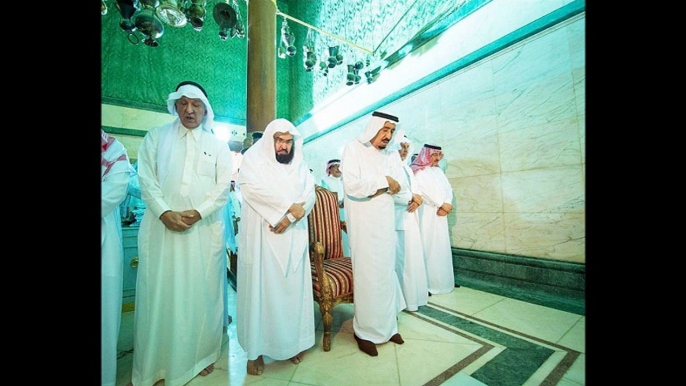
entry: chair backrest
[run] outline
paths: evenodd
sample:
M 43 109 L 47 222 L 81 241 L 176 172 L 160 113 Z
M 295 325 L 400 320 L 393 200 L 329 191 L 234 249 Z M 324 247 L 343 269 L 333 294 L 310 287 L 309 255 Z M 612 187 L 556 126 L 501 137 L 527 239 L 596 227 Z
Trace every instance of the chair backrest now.
M 324 247 L 324 260 L 343 257 L 341 226 L 337 194 L 319 186 L 315 187 L 316 199 L 314 207 L 308 216 L 309 238 L 310 243 L 318 240 Z

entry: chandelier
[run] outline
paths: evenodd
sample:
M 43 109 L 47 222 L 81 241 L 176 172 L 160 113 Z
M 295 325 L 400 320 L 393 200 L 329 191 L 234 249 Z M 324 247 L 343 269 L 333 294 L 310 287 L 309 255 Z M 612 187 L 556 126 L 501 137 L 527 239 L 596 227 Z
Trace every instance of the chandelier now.
M 127 33 L 128 40 L 133 44 L 138 44 L 141 39 L 138 34 L 143 35 L 143 43 L 148 46 L 156 48 L 159 44 L 158 39 L 164 34 L 164 24 L 176 28 L 183 28 L 189 23 L 195 31 L 201 31 L 204 25 L 207 12 L 207 0 L 113 0 L 121 18 L 119 24 L 120 28 Z M 242 19 L 236 0 L 231 0 L 232 4 L 227 0 L 224 2 L 219 2 L 213 7 L 212 15 L 219 28 L 219 36 L 221 40 L 225 40 L 229 37 L 245 38 L 245 25 Z M 108 7 L 105 0 L 101 0 L 101 14 L 106 15 Z

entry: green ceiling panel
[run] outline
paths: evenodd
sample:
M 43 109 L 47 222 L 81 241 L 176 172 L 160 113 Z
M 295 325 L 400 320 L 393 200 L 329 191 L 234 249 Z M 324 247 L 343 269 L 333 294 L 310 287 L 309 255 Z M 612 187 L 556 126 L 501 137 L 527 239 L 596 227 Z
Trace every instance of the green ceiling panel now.
M 157 39 L 159 46 L 151 47 L 141 43 L 135 45 L 129 42 L 126 32 L 119 27 L 120 15 L 115 6 L 115 0 L 106 0 L 110 12 L 102 16 L 101 53 L 101 82 L 103 103 L 162 112 L 166 111 L 165 98 L 181 80 L 195 80 L 205 87 L 218 121 L 245 125 L 247 86 L 247 29 L 245 38 L 235 37 L 222 41 L 219 36 L 219 28 L 212 15 L 213 8 L 220 0 L 207 0 L 205 22 L 201 31 L 196 31 L 189 25 L 178 29 L 164 23 L 164 34 Z M 318 62 L 327 60 L 329 46 L 337 45 L 344 58 L 343 63 L 329 70 L 328 76 L 324 76 L 317 63 L 313 71 L 307 73 L 303 66 L 303 46 L 309 28 L 293 20 L 288 20 L 289 27 L 295 35 L 296 56 L 281 59 L 275 56 L 277 72 L 276 80 L 277 116 L 301 122 L 316 105 L 347 87 L 356 87 L 346 85 L 347 65 L 359 60 L 364 62 L 369 55 L 365 49 L 376 53 L 376 64 L 386 54 L 386 59 L 394 61 L 403 59 L 396 53 L 409 41 L 417 41 L 418 36 L 437 23 L 469 1 L 397 0 L 281 0 L 276 2 L 279 11 L 325 32 L 312 31 Z M 237 0 L 238 9 L 248 29 L 247 3 L 243 0 Z M 283 16 L 277 16 L 275 43 L 278 47 Z M 365 82 L 364 72 L 374 67 L 375 62 L 372 56 L 372 66 L 360 70 L 361 84 Z
M 126 32 L 119 27 L 120 15 L 115 6 L 115 0 L 109 0 L 109 13 L 102 16 L 101 53 L 101 82 L 103 103 L 160 111 L 166 111 L 166 97 L 180 81 L 187 80 L 196 81 L 204 86 L 215 113 L 221 121 L 244 124 L 246 107 L 247 39 L 235 37 L 222 41 L 219 35 L 219 28 L 212 16 L 212 8 L 220 1 L 207 1 L 205 23 L 201 31 L 195 31 L 190 24 L 180 28 L 164 25 L 163 35 L 157 39 L 159 46 L 151 47 L 140 42 L 137 46 L 129 42 Z M 243 1 L 238 1 L 239 9 L 244 21 L 247 21 L 247 4 Z

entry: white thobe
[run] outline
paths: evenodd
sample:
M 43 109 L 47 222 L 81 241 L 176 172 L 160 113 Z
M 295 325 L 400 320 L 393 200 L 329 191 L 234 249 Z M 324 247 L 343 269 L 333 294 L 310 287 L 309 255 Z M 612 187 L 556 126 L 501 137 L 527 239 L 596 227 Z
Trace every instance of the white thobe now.
M 412 198 L 412 194 L 421 194 L 417 187 L 412 169 L 407 164 L 402 164 L 403 170 L 402 179 L 398 181 L 401 186 L 401 191 L 395 195 L 395 206 L 397 241 L 397 249 L 396 270 L 407 306 L 407 311 L 417 311 L 419 306 L 428 304 L 428 295 L 427 278 L 423 246 L 420 232 L 418 210 L 411 213 L 407 211 L 409 202 Z
M 297 154 L 292 164 L 280 164 L 274 159 L 273 128 L 271 124 L 265 130 L 263 137 L 245 153 L 237 181 L 243 198 L 241 209 L 241 225 L 238 237 L 236 325 L 238 342 L 246 352 L 248 360 L 256 360 L 258 356 L 264 355 L 276 360 L 288 359 L 315 345 L 314 303 L 309 253 L 308 216 L 315 203 L 315 190 L 314 179 L 306 163 Z M 276 226 L 284 217 L 292 204 L 304 202 L 305 216 L 292 224 L 282 233 L 273 233 L 268 226 Z M 293 145 L 298 153 L 302 148 L 302 138 Z
M 122 244 L 122 231 L 119 205 L 126 197 L 131 169 L 128 159 L 121 161 L 114 162 L 106 175 L 102 176 L 101 183 L 101 340 L 101 386 L 114 386 L 116 381 L 117 347 L 122 310 L 123 266 L 124 254 Z M 119 150 L 125 154 L 125 149 L 118 143 Z
M 336 177 L 329 175 L 323 177 L 320 183 L 322 187 L 333 192 L 336 192 L 339 204 L 339 216 L 341 221 L 345 221 L 345 208 L 340 208 L 341 203 L 343 203 L 344 195 L 344 189 L 343 182 L 341 177 Z M 343 252 L 344 256 L 349 257 L 350 255 L 349 245 L 347 232 L 343 231 L 342 232 Z
M 344 202 L 353 271 L 355 299 L 355 310 L 353 320 L 354 333 L 360 338 L 378 344 L 387 342 L 392 336 L 398 332 L 397 315 L 406 306 L 395 269 L 396 249 L 395 215 L 394 200 L 389 193 L 370 198 L 377 190 L 389 186 L 385 176 L 388 175 L 397 180 L 391 161 L 390 154 L 378 150 L 369 144 L 363 144 L 356 139 L 346 145 L 341 160 L 345 195 Z
M 177 121 L 150 130 L 143 139 L 138 155 L 140 184 L 146 209 L 139 231 L 138 244 L 139 260 L 136 289 L 136 310 L 134 318 L 134 346 L 132 380 L 134 386 L 149 386 L 164 377 L 166 386 L 182 386 L 220 358 L 224 315 L 223 293 L 226 274 L 223 208 L 227 203 L 232 171 L 232 159 L 228 144 L 200 127 L 189 131 Z M 167 229 L 159 217 L 166 210 L 182 211 L 196 209 L 202 218 L 187 231 L 179 232 Z M 163 144 L 173 143 L 171 147 Z
M 455 281 L 448 223 L 447 216 L 438 216 L 437 211 L 443 203 L 451 204 L 453 197 L 452 189 L 449 181 L 440 167 L 426 167 L 415 174 L 415 179 L 423 197 L 423 204 L 419 209 L 420 226 L 425 254 L 427 274 L 428 290 L 433 294 L 443 294 L 452 292 L 455 286 Z

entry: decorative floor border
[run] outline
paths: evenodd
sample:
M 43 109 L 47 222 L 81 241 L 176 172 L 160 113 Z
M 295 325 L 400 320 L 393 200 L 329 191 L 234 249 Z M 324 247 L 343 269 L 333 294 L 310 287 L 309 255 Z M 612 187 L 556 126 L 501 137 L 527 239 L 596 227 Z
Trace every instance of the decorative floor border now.
M 426 306 L 422 306 L 415 312 L 406 312 L 410 315 L 482 345 L 481 348 L 453 365 L 422 386 L 436 386 L 440 385 L 496 347 L 490 343 L 475 337 L 479 336 L 506 348 L 496 355 L 485 364 L 469 376 L 490 386 L 521 386 L 537 371 L 541 368 L 556 351 L 565 352 L 564 356 L 538 386 L 556 386 L 581 353 L 567 347 L 519 332 L 482 319 L 476 318 L 431 302 Z

